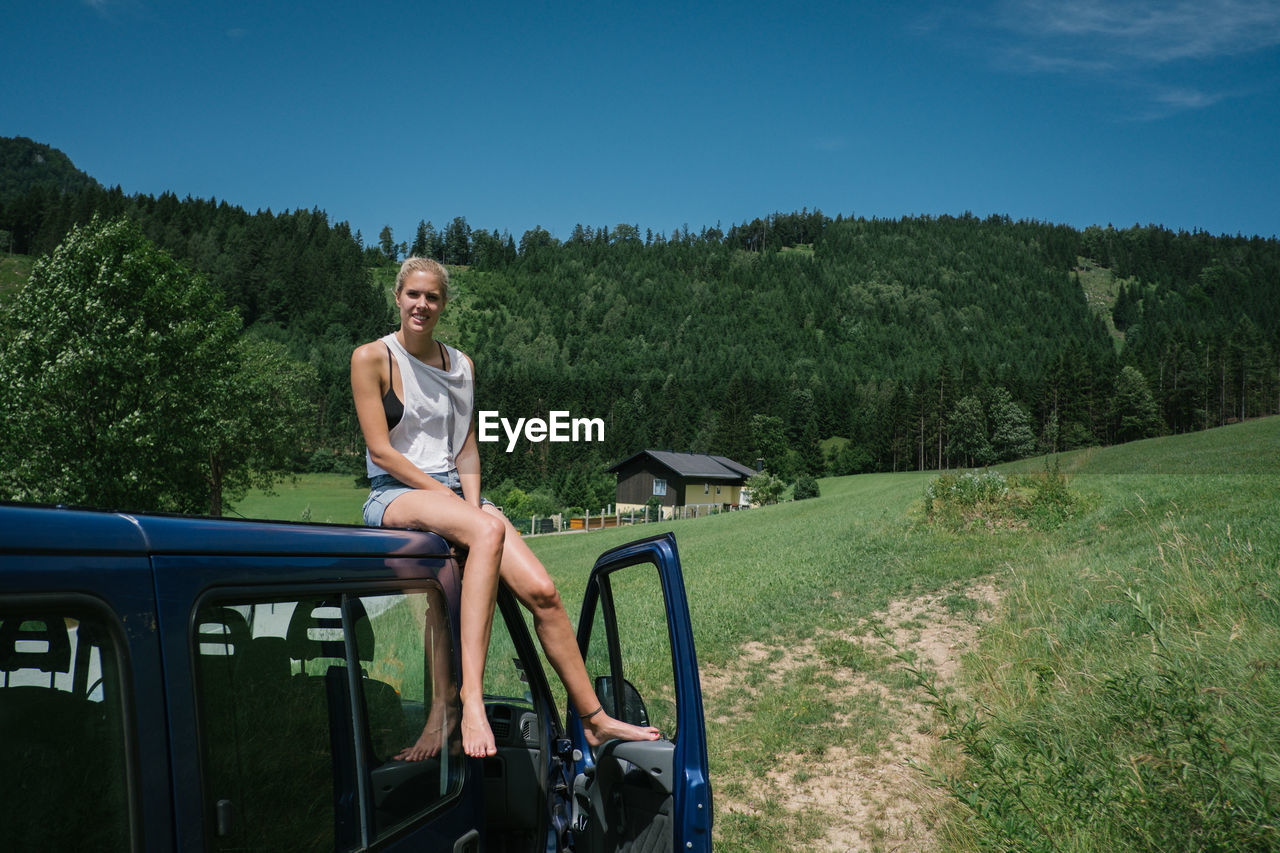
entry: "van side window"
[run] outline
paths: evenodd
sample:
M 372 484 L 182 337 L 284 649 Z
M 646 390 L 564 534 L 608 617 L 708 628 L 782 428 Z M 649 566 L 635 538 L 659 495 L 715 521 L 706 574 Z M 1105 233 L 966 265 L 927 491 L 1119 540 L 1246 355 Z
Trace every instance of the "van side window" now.
M 373 801 L 375 837 L 380 837 L 460 790 L 465 768 L 460 729 L 461 710 L 452 661 L 451 634 L 446 600 L 438 587 L 415 593 L 359 597 L 360 606 L 370 617 L 372 632 L 355 632 L 360 661 L 364 662 L 364 677 L 360 680 L 369 736 L 364 770 Z
M 449 626 L 445 599 L 437 586 L 414 591 L 363 595 L 335 593 L 280 600 L 234 598 L 201 605 L 194 626 L 208 845 L 213 850 L 344 850 L 358 847 L 429 810 L 460 789 L 463 769 Z
M 0 795 L 7 817 L 4 833 L 5 849 L 130 849 L 130 811 L 121 672 L 122 655 L 105 616 L 83 606 L 54 604 L 36 608 L 10 607 L 0 611 L 0 668 L 3 672 L 0 700 Z

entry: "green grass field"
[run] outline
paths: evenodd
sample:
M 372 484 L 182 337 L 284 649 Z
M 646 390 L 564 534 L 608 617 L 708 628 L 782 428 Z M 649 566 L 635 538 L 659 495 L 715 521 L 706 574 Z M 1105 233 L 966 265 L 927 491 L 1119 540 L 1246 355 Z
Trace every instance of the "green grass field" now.
M 1002 617 L 986 632 L 967 669 L 969 701 L 948 729 L 965 748 L 969 772 L 956 792 L 973 798 L 953 842 L 964 849 L 992 849 L 1015 838 L 1014 850 L 1275 849 L 1280 842 L 1280 765 L 1276 718 L 1280 704 L 1280 419 L 1272 418 L 1205 432 L 1064 455 L 1059 464 L 1073 475 L 1073 487 L 1090 495 L 1091 510 L 1043 539 L 1028 536 L 1015 561 L 1001 568 L 1006 592 Z
M 674 529 L 683 563 L 704 683 L 720 850 L 831 849 L 835 813 L 818 805 L 788 807 L 769 795 L 829 772 L 836 757 L 852 754 L 872 762 L 901 736 L 899 710 L 923 699 L 935 673 L 918 659 L 912 672 L 872 639 L 867 620 L 898 602 L 935 596 L 962 617 L 973 607 L 962 592 L 978 583 L 993 585 L 1000 603 L 964 652 L 960 673 L 933 698 L 931 732 L 944 740 L 937 763 L 924 762 L 919 774 L 943 800 L 917 816 L 925 846 L 964 850 L 1157 850 L 1182 837 L 1181 849 L 1264 850 L 1280 841 L 1280 544 L 1280 417 L 1193 434 L 1062 454 L 1055 459 L 1079 500 L 1075 514 L 1049 530 L 1023 526 L 957 529 L 926 523 L 922 493 L 933 472 L 823 479 L 820 498 L 707 518 L 590 533 L 533 537 L 530 544 L 555 577 L 574 620 L 588 570 L 598 553 L 632 538 Z M 264 517 L 357 520 L 364 494 L 347 478 L 316 476 L 242 502 L 238 511 Z M 853 673 L 878 685 L 875 691 L 833 693 Z M 803 666 L 779 674 L 796 649 L 812 651 Z M 1006 466 L 1024 474 L 1045 470 L 1047 459 Z M 885 833 L 872 849 L 892 849 L 894 836 Z
M 368 487 L 351 475 L 327 474 L 302 474 L 279 482 L 269 494 L 256 489 L 232 505 L 226 514 L 248 518 L 292 521 L 310 521 L 324 523 L 361 524 L 363 503 L 368 494 Z

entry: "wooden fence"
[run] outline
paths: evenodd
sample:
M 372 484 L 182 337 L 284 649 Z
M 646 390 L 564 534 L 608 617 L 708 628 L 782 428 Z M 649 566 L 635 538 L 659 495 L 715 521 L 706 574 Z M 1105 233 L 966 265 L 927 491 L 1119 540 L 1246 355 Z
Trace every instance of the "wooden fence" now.
M 599 513 L 587 513 L 583 516 L 565 518 L 561 516 L 535 517 L 513 521 L 522 534 L 532 533 L 537 534 L 561 532 L 599 530 L 663 520 L 681 520 L 719 514 L 726 511 L 736 511 L 741 508 L 735 506 L 727 510 L 721 504 L 697 504 L 670 508 L 665 516 L 653 513 L 647 506 L 636 510 L 621 511 L 614 507 L 602 509 Z

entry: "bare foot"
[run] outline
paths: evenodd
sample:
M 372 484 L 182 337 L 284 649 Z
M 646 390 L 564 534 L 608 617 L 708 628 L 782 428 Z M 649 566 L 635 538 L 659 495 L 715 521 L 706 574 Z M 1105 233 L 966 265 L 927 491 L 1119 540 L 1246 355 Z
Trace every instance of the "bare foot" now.
M 587 741 L 593 748 L 613 739 L 632 741 L 653 741 L 661 738 L 661 732 L 655 727 L 641 727 L 626 723 L 609 716 L 606 712 L 601 711 L 588 719 L 582 721 Z
M 443 738 L 442 732 L 438 728 L 434 729 L 428 725 L 421 734 L 414 745 L 404 748 L 395 756 L 397 760 L 410 761 L 419 761 L 436 756 L 440 752 Z
M 415 744 L 403 749 L 395 756 L 397 760 L 410 761 L 419 761 L 434 757 L 439 754 L 443 745 L 456 723 L 456 717 L 446 706 L 432 707 L 425 725 Z
M 495 755 L 497 751 L 495 740 L 486 717 L 483 702 L 464 702 L 461 725 L 464 751 L 468 756 L 482 758 Z

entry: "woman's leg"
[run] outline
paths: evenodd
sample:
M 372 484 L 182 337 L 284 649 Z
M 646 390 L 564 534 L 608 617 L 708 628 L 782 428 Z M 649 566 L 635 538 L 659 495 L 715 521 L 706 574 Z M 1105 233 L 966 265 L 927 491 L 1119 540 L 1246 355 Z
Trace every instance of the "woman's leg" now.
M 453 543 L 466 546 L 469 551 L 462 581 L 461 608 L 462 681 L 459 694 L 463 704 L 462 729 L 464 751 L 471 757 L 484 757 L 496 754 L 496 744 L 485 713 L 483 694 L 483 677 L 496 599 L 499 568 L 504 550 L 505 526 L 491 515 L 480 511 L 451 493 L 441 490 L 416 490 L 401 495 L 388 506 L 383 517 L 383 526 L 414 528 L 438 533 Z
M 450 747 L 451 734 L 459 724 L 457 711 L 460 704 L 457 684 L 453 676 L 451 662 L 451 644 L 448 639 L 449 629 L 446 617 L 446 606 L 442 600 L 431 602 L 425 594 L 408 596 L 407 602 L 413 614 L 414 624 L 423 627 L 424 670 L 429 674 L 430 703 L 424 727 L 415 743 L 401 750 L 396 757 L 406 761 L 420 761 L 434 757 Z
M 502 521 L 506 531 L 505 544 L 500 564 L 500 576 L 517 598 L 532 613 L 535 630 L 548 659 L 565 687 L 570 700 L 579 714 L 589 714 L 600 705 L 593 689 L 568 616 L 558 593 L 545 568 L 510 524 L 495 507 L 485 506 L 484 510 Z M 661 736 L 656 728 L 635 726 L 616 719 L 602 711 L 583 721 L 588 740 L 594 747 L 610 739 L 635 740 L 655 740 Z

